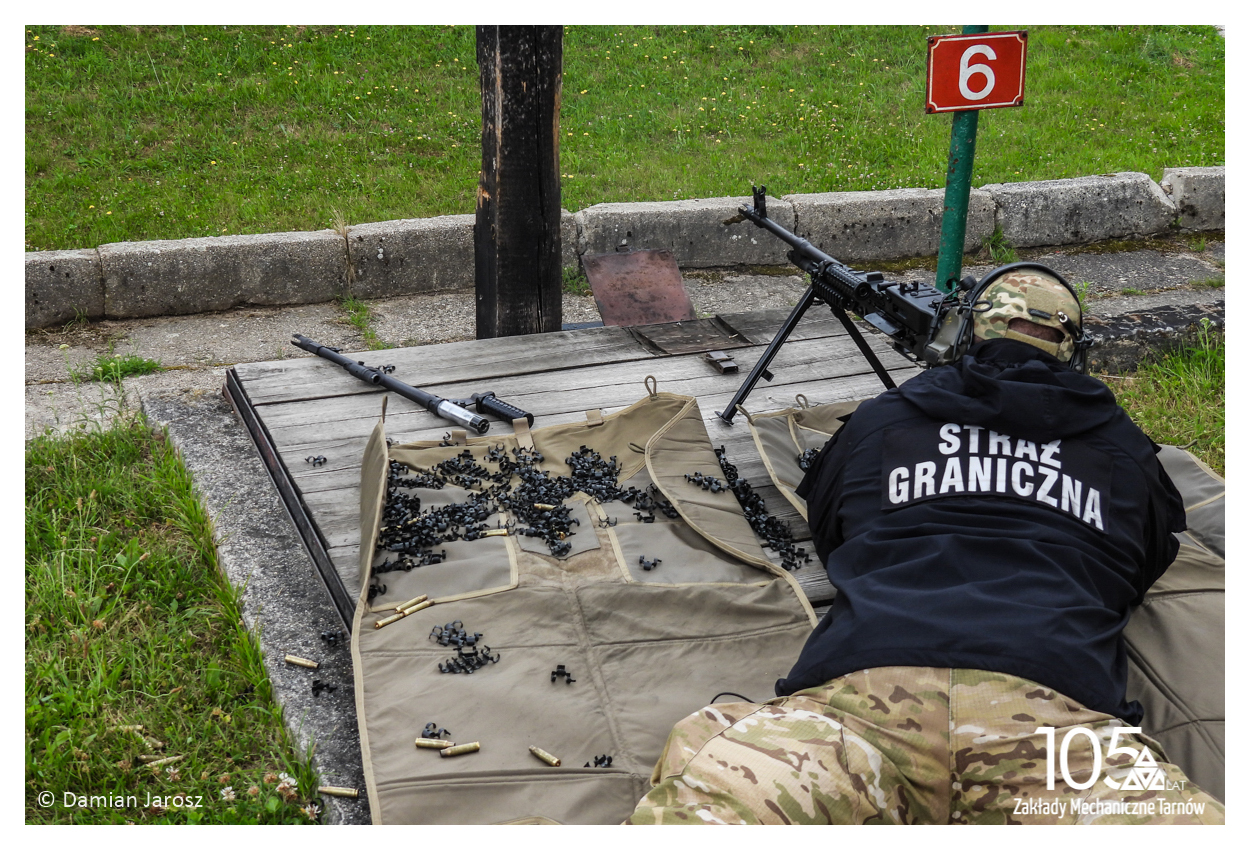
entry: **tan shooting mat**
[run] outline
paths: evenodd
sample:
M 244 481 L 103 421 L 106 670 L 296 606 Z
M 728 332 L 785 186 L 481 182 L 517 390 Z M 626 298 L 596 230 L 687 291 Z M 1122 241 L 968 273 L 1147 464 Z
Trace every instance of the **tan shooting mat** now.
M 649 779 L 672 724 L 727 691 L 761 701 L 772 697 L 774 681 L 788 671 L 816 620 L 795 580 L 767 559 L 731 491 L 711 493 L 686 480 L 686 474 L 722 475 L 694 398 L 654 392 L 619 413 L 530 431 L 468 439 L 458 446 L 418 443 L 388 447 L 382 421 L 373 432 L 362 463 L 361 586 L 352 639 L 357 704 L 368 794 L 375 823 L 472 824 L 506 822 L 619 823 L 650 788 Z M 377 574 L 386 591 L 368 599 L 371 571 L 395 553 L 375 553 L 391 461 L 402 463 L 415 475 L 466 451 L 486 470 L 500 469 L 487 455 L 532 447 L 544 457 L 537 467 L 555 476 L 570 473 L 565 459 L 585 446 L 620 462 L 619 486 L 654 487 L 676 508 L 676 518 L 657 512 L 652 522 L 623 501 L 597 502 L 580 493 L 566 501 L 577 520 L 566 557 L 554 557 L 542 539 L 514 534 L 446 543 L 446 562 Z M 431 633 L 457 620 L 498 658 L 469 674 L 439 672 L 456 648 L 440 646 Z M 478 742 L 479 751 L 449 758 L 413 744 L 431 722 L 457 744 Z M 437 603 L 377 630 L 373 627 L 399 603 L 426 593 Z M 464 500 L 469 491 L 450 485 L 440 489 L 417 489 L 423 508 Z M 556 768 L 530 753 L 533 745 L 562 760 Z M 504 512 L 488 517 L 486 525 L 504 527 L 514 518 Z M 610 767 L 584 766 L 608 755 Z M 572 679 L 553 676 L 561 664 Z

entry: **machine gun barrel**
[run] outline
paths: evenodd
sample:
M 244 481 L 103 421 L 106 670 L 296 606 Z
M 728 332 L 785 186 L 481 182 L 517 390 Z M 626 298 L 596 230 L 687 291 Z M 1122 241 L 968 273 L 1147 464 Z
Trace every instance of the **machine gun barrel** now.
M 810 241 L 791 232 L 768 217 L 762 188 L 754 188 L 754 203 L 752 207 L 742 206 L 739 211 L 742 216 L 792 246 L 788 256 L 793 263 L 811 276 L 819 297 L 827 301 L 832 300 L 843 308 L 854 308 L 857 299 L 861 300 L 869 294 L 863 280 L 841 262 L 817 248 Z
M 875 315 L 888 307 L 888 300 L 881 291 L 882 285 L 889 285 L 880 272 L 858 272 L 813 245 L 810 241 L 791 232 L 767 216 L 764 187 L 753 187 L 753 207 L 740 206 L 740 215 L 788 244 L 792 248 L 788 256 L 792 263 L 809 274 L 816 296 L 833 306 L 859 314 L 875 326 L 892 336 L 898 333 L 899 328 L 891 322 L 881 323 Z
M 436 415 L 471 429 L 481 436 L 489 430 L 488 420 L 463 408 L 452 402 L 393 378 L 378 368 L 365 366 L 363 361 L 354 361 L 343 355 L 336 349 L 325 346 L 299 334 L 294 334 L 292 344 L 338 365 L 355 377 L 370 384 L 381 386 L 420 405 Z
M 721 419 L 730 424 L 738 406 L 743 403 L 759 379 L 772 380 L 768 366 L 806 311 L 818 299 L 829 306 L 887 389 L 895 385 L 886 370 L 846 314 L 855 313 L 889 338 L 895 350 L 916 363 L 928 366 L 951 362 L 958 349 L 958 296 L 948 296 L 928 284 L 891 282 L 881 272 L 860 272 L 852 269 L 769 218 L 767 214 L 765 187 L 753 187 L 752 205 L 739 207 L 740 218 L 730 221 L 748 220 L 790 245 L 789 260 L 810 275 L 810 284 L 799 303 L 724 411 L 718 413 Z

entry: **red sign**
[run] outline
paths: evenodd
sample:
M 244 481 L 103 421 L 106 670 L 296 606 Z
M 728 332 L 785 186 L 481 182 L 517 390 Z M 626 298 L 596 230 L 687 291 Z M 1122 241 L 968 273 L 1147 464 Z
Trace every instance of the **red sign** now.
M 1027 31 L 1012 31 L 961 35 L 935 36 L 928 38 L 928 59 L 926 93 L 926 112 L 931 113 L 1018 106 L 1023 104 Z

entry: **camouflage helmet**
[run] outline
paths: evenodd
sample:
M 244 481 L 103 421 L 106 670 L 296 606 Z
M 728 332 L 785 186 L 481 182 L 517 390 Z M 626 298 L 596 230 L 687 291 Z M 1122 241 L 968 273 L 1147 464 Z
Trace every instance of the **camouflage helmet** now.
M 1018 263 L 996 269 L 984 278 L 973 300 L 972 335 L 985 340 L 1001 338 L 1015 339 L 1041 349 L 1062 361 L 1071 363 L 1082 346 L 1081 311 L 1079 300 L 1067 282 L 1055 272 L 1042 265 L 1030 263 Z M 1009 322 L 1018 318 L 1043 326 L 1054 328 L 1063 336 L 1059 343 L 1052 342 L 1009 329 Z

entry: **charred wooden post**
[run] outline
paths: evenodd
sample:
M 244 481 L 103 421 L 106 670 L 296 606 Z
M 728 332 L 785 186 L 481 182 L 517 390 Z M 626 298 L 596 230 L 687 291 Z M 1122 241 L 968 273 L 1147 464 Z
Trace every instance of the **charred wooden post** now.
M 559 154 L 559 115 L 562 79 L 562 26 L 477 26 L 477 49 L 482 95 L 482 166 L 476 204 L 475 249 L 476 335 L 480 339 L 560 330 L 562 325 Z

